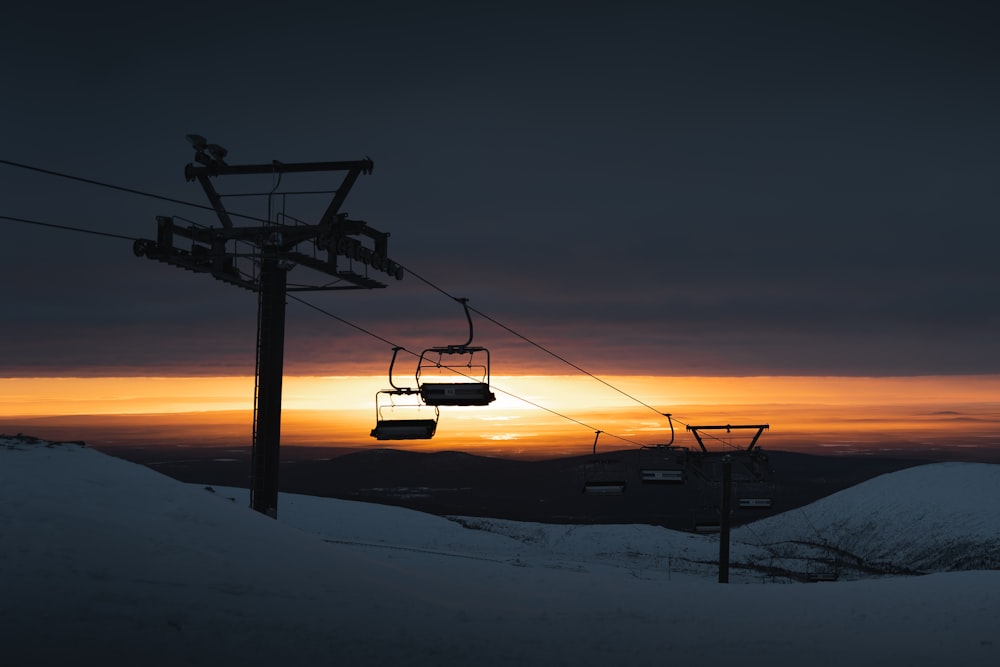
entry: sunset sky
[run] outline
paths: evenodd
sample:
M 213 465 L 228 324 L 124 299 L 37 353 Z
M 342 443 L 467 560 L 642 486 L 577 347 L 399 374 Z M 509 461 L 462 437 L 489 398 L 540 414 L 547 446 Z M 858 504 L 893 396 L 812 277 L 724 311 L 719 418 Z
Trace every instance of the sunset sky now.
M 182 175 L 194 155 L 184 136 L 195 132 L 228 148 L 231 164 L 374 159 L 375 169 L 356 183 L 342 210 L 390 234 L 390 256 L 415 274 L 380 290 L 301 295 L 308 302 L 375 335 L 370 335 L 292 300 L 288 303 L 285 392 L 289 438 L 366 445 L 394 344 L 413 352 L 466 339 L 463 311 L 441 289 L 496 321 L 475 316 L 475 344 L 489 347 L 499 400 L 485 410 L 444 409 L 434 447 L 476 447 L 501 453 L 590 446 L 595 428 L 644 444 L 670 436 L 656 409 L 686 421 L 769 422 L 774 445 L 830 447 L 873 435 L 887 443 L 948 439 L 1000 447 L 1000 278 L 997 183 L 1000 134 L 998 11 L 987 3 L 740 3 L 465 3 L 243 3 L 106 3 L 101 13 L 77 3 L 22 3 L 6 9 L 0 35 L 4 72 L 0 159 L 205 205 L 204 193 Z M 204 210 L 0 164 L 1 221 L 0 429 L 52 416 L 182 414 L 215 412 L 238 425 L 253 401 L 256 295 L 133 255 L 130 241 L 14 222 L 19 218 L 153 239 L 157 214 L 215 224 Z M 330 199 L 327 195 L 288 197 L 276 205 L 295 217 L 314 219 Z M 507 327 L 642 401 L 642 406 L 502 328 Z M 335 188 L 340 179 L 285 178 L 286 190 Z M 270 190 L 268 179 L 216 183 L 225 192 Z M 267 214 L 259 197 L 226 204 L 239 212 Z M 149 419 L 150 439 L 165 423 Z

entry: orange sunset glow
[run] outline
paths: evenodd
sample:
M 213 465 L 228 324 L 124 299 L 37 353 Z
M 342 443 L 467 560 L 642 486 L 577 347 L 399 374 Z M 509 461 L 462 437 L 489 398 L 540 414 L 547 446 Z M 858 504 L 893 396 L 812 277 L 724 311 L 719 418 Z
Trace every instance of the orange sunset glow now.
M 436 437 L 425 441 L 376 441 L 368 435 L 376 420 L 375 394 L 387 384 L 383 376 L 327 377 L 289 377 L 283 381 L 283 443 L 346 447 L 392 447 L 424 451 L 458 449 L 488 455 L 533 458 L 589 453 L 596 429 L 603 431 L 599 447 L 615 449 L 667 442 L 671 436 L 668 423 L 657 411 L 669 412 L 675 417 L 676 444 L 696 446 L 683 425 L 769 423 L 760 445 L 770 448 L 829 453 L 942 447 L 1000 448 L 1000 376 L 937 376 L 894 378 L 834 377 L 671 377 L 611 376 L 603 378 L 611 387 L 587 376 L 504 376 L 492 378 L 497 400 L 488 407 L 442 407 Z M 253 377 L 154 377 L 146 378 L 16 378 L 0 380 L 0 428 L 43 435 L 57 428 L 59 436 L 100 442 L 125 441 L 155 443 L 186 440 L 190 443 L 249 445 L 252 417 Z M 730 444 L 738 446 L 741 435 L 734 432 Z

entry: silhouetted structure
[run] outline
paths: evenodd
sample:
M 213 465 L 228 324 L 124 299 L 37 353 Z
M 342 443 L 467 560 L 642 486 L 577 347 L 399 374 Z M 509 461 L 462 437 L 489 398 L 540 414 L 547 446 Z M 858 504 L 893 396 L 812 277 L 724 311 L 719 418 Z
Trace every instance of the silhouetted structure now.
M 420 398 L 420 393 L 418 389 L 396 385 L 392 375 L 398 353 L 403 348 L 396 346 L 393 350 L 393 354 L 389 369 L 389 382 L 392 389 L 378 391 L 376 395 L 376 424 L 370 435 L 378 440 L 394 440 L 431 439 L 435 433 L 440 414 L 439 407 L 433 406 L 433 418 L 424 417 L 427 408 Z M 397 411 L 409 416 L 399 417 Z
M 766 458 L 760 450 L 755 447 L 763 431 L 769 428 L 769 424 L 739 425 L 726 425 L 690 426 L 686 427 L 695 437 L 701 449 L 697 457 L 697 473 L 707 478 L 710 476 L 706 459 L 717 458 L 721 471 L 720 485 L 721 489 L 718 523 L 713 522 L 702 525 L 713 528 L 709 531 L 697 524 L 694 528 L 703 532 L 718 532 L 720 539 L 719 572 L 718 583 L 729 583 L 730 527 L 732 508 L 732 487 L 733 483 L 732 468 L 734 460 L 740 459 L 752 475 L 759 476 L 760 461 L 766 462 Z M 717 452 L 710 452 L 704 443 L 700 431 L 723 430 L 730 434 L 733 429 L 757 429 L 746 449 L 734 448 Z M 769 499 L 753 499 L 752 507 L 763 506 L 770 507 Z
M 157 240 L 136 240 L 133 253 L 191 271 L 208 274 L 217 279 L 259 293 L 251 482 L 251 508 L 274 517 L 277 513 L 278 477 L 286 293 L 292 291 L 320 291 L 382 288 L 387 285 L 369 276 L 369 272 L 379 272 L 402 280 L 403 268 L 388 258 L 388 234 L 371 228 L 365 221 L 349 219 L 340 209 L 357 178 L 374 170 L 371 159 L 352 161 L 228 165 L 225 160 L 229 151 L 196 135 L 187 136 L 195 150 L 194 162 L 185 166 L 185 179 L 200 182 L 220 222 L 221 228 L 176 224 L 172 217 L 157 217 Z M 272 222 L 270 213 L 272 197 L 311 193 L 283 193 L 277 189 L 284 174 L 308 172 L 346 172 L 337 190 L 324 191 L 334 195 L 317 224 L 309 224 L 279 213 Z M 269 192 L 250 193 L 268 198 L 268 217 L 254 226 L 235 226 L 230 213 L 212 182 L 214 176 L 269 174 L 278 182 Z M 287 285 L 287 274 L 298 265 L 326 275 L 323 283 Z M 337 265 L 341 257 L 347 266 Z
M 419 359 L 416 374 L 416 379 L 421 397 L 425 404 L 435 406 L 486 406 L 495 400 L 495 395 L 490 389 L 490 360 L 488 348 L 471 345 L 475 333 L 466 298 L 457 299 L 463 306 L 469 328 L 468 339 L 462 344 L 435 347 L 424 350 Z
M 619 458 L 599 458 L 596 453 L 596 448 L 599 437 L 603 431 L 597 430 L 595 436 L 591 460 L 586 464 L 583 492 L 588 495 L 620 495 L 625 492 L 627 485 L 624 468 Z

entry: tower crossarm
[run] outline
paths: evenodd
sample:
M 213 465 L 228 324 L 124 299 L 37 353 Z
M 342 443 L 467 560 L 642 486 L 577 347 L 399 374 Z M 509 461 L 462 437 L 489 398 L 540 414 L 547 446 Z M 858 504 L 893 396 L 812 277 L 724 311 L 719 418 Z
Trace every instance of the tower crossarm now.
M 749 452 L 753 449 L 764 430 L 769 428 L 769 424 L 755 424 L 749 425 L 745 424 L 735 425 L 726 424 L 724 425 L 703 425 L 699 426 L 689 425 L 685 429 L 692 432 L 703 452 L 708 452 L 707 448 L 704 443 L 700 431 L 717 430 L 724 430 L 728 433 L 735 429 L 739 430 L 754 429 L 758 430 L 744 451 Z

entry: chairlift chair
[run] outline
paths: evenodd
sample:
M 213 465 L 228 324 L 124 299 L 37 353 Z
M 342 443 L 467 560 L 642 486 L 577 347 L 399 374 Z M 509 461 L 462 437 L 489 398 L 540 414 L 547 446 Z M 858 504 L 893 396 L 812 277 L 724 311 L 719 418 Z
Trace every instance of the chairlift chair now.
M 602 431 L 596 431 L 593 447 L 593 457 L 585 470 L 585 479 L 583 489 L 583 493 L 587 495 L 594 495 L 607 496 L 624 494 L 626 487 L 626 479 L 617 459 L 598 459 L 596 453 L 596 447 L 599 436 Z
M 734 481 L 734 494 L 736 495 L 738 507 L 755 511 L 764 510 L 771 510 L 773 506 L 774 485 L 761 477 L 756 476 L 747 481 Z
M 439 409 L 433 405 L 434 418 L 418 418 L 414 416 L 403 418 L 394 415 L 398 413 L 416 415 L 429 409 L 418 401 L 414 403 L 399 403 L 395 397 L 406 396 L 417 396 L 418 392 L 413 389 L 377 391 L 377 425 L 371 430 L 371 436 L 379 440 L 397 440 L 430 439 L 434 436 L 439 418 Z M 380 396 L 386 397 L 388 401 L 378 398 Z
M 395 347 L 389 371 L 389 382 L 393 389 L 383 390 L 376 393 L 376 404 L 377 422 L 370 435 L 378 440 L 396 440 L 429 439 L 435 434 L 440 414 L 437 407 L 433 406 L 433 418 L 418 416 L 427 413 L 427 408 L 419 399 L 419 391 L 413 388 L 396 386 L 392 377 L 394 364 L 400 347 Z M 398 417 L 397 412 L 408 416 L 402 418 Z
M 664 413 L 668 420 L 671 430 L 671 437 L 668 443 L 640 447 L 640 479 L 641 483 L 666 484 L 683 484 L 686 476 L 684 468 L 686 459 L 687 448 L 673 446 L 674 429 L 670 413 Z
M 466 299 L 457 299 L 463 305 L 469 326 L 469 336 L 464 344 L 428 348 L 420 355 L 416 373 L 416 380 L 421 398 L 427 406 L 487 406 L 495 400 L 495 395 L 490 389 L 489 381 L 490 371 L 490 360 L 488 348 L 471 346 L 473 335 L 473 325 Z
M 767 455 L 759 446 L 750 452 L 749 459 L 745 464 L 751 476 L 758 482 L 768 482 L 773 476 L 773 470 L 770 465 L 769 459 Z
M 683 484 L 685 480 L 684 472 L 682 469 L 652 468 L 643 468 L 640 472 L 640 481 L 644 483 L 673 484 Z

